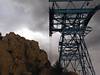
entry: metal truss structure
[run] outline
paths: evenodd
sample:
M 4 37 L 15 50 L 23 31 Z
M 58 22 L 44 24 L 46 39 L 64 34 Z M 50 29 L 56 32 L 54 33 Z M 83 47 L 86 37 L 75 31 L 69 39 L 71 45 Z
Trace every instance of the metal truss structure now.
M 92 28 L 88 26 L 88 24 L 93 15 L 97 12 L 96 11 L 100 9 L 100 5 L 96 5 L 95 7 L 89 7 L 90 2 L 92 2 L 92 0 L 49 0 L 50 5 L 49 6 L 49 34 L 51 37 L 54 32 L 59 32 L 61 33 L 61 37 L 59 41 L 59 61 L 62 66 L 64 69 L 65 70 L 72 71 L 78 73 L 80 75 L 96 75 L 90 58 L 89 53 L 87 49 L 87 48 L 84 38 L 85 40 L 85 37 L 88 33 L 92 31 Z M 62 6 L 64 7 L 60 7 L 60 5 Z

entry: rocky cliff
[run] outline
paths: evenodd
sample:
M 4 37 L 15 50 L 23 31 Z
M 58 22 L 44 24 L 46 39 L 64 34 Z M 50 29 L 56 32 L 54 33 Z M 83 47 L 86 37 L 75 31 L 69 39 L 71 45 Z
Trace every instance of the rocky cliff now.
M 39 43 L 33 40 L 28 40 L 23 37 L 20 36 L 12 32 L 9 32 L 11 33 L 4 35 L 6 36 L 1 36 L 0 34 L 0 73 L 1 73 L 0 75 L 49 75 L 50 73 L 49 74 L 50 70 L 49 70 L 50 68 L 50 62 L 48 61 L 48 57 L 46 52 L 45 51 L 40 49 L 38 44 Z

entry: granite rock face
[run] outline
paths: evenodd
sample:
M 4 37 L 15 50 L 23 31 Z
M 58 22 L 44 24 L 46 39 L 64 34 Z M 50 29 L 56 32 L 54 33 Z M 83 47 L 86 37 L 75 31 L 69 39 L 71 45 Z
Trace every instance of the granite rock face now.
M 15 34 L 16 33 L 11 32 L 10 33 L 5 35 L 6 36 L 0 36 L 0 73 L 1 73 L 0 75 L 49 75 L 50 63 L 48 60 L 48 58 L 47 53 L 43 50 L 40 49 L 38 44 L 39 43 L 33 40 L 28 40 L 23 37 L 20 36 Z

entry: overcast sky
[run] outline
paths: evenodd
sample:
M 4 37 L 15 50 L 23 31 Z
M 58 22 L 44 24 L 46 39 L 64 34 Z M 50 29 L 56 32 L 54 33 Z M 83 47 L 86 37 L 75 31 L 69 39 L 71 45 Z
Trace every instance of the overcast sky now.
M 58 44 L 59 36 L 60 34 L 58 33 L 54 34 L 52 38 L 49 38 L 48 33 L 48 16 L 48 6 L 49 8 L 48 0 L 0 0 L 0 32 L 2 32 L 4 36 L 6 33 L 13 32 L 14 32 L 18 34 L 27 38 L 27 39 L 31 39 L 39 41 L 40 45 L 40 47 L 44 49 L 48 54 L 49 55 L 49 59 L 53 62 L 57 60 L 58 56 L 57 48 Z M 100 12 L 97 12 L 93 17 L 90 22 L 89 24 L 92 28 L 93 26 L 93 30 L 86 38 L 86 40 L 90 54 L 90 55 L 92 58 L 93 64 L 95 68 L 97 75 L 100 75 L 100 44 L 100 16 Z M 100 4 L 100 0 L 95 0 L 96 4 Z

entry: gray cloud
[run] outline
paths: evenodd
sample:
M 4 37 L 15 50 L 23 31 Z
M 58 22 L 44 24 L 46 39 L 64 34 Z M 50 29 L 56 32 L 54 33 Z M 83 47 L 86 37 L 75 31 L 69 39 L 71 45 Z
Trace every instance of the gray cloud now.
M 28 13 L 26 14 L 30 14 L 30 16 L 32 19 L 32 20 L 29 24 L 31 25 L 28 26 L 31 30 L 36 31 L 47 31 L 48 29 L 48 1 L 46 0 L 15 0 L 15 2 L 19 5 L 20 3 L 19 9 L 20 7 L 24 8 L 24 10 Z
M 23 10 L 19 10 L 22 8 L 18 9 L 14 3 L 10 0 L 0 0 L 0 12 L 1 10 L 0 15 L 0 30 L 5 31 L 13 31 L 17 29 L 21 26 L 23 26 L 22 23 L 23 25 L 26 21 L 25 22 L 26 18 L 25 20 L 26 16 L 28 19 L 28 15 L 26 15 L 26 14 Z
M 39 31 L 46 32 L 48 29 L 48 1 L 46 0 L 41 0 L 43 1 L 39 0 L 7 0 L 9 1 L 3 0 L 4 1 L 0 0 L 0 12 L 1 10 L 0 15 L 0 28 L 1 28 L 0 30 L 2 31 L 6 31 L 10 32 L 8 31 L 13 31 L 21 27 L 22 26 L 28 27 L 29 28 L 33 31 Z M 9 26 L 10 28 L 7 27 Z

